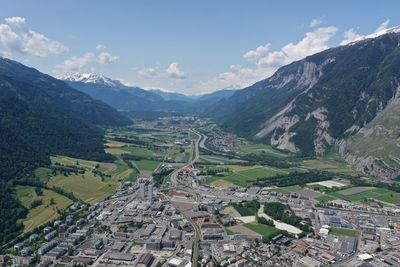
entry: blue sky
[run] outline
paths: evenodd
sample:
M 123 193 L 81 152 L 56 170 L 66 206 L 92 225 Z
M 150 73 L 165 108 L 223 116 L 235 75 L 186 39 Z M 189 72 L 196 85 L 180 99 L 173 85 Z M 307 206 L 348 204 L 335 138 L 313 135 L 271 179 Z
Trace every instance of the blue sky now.
M 324 49 L 358 39 L 367 34 L 373 33 L 378 27 L 382 29 L 399 25 L 400 1 L 387 1 L 380 3 L 369 1 L 296 1 L 207 1 L 165 1 L 106 1 L 98 0 L 74 1 L 55 1 L 3 0 L 0 5 L 0 54 L 15 59 L 46 73 L 57 76 L 67 73 L 84 72 L 93 72 L 121 80 L 127 84 L 194 94 L 229 87 L 243 87 L 270 76 L 278 67 Z

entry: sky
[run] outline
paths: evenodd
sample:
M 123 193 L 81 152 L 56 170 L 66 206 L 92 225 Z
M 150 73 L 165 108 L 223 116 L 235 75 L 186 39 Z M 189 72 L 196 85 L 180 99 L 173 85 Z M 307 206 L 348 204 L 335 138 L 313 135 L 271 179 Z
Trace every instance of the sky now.
M 243 88 L 272 75 L 279 67 L 334 46 L 343 45 L 380 30 L 400 25 L 400 19 L 397 13 L 400 8 L 400 1 L 346 1 L 342 0 L 330 1 L 271 1 L 207 0 L 197 1 L 159 0 L 123 1 L 87 0 L 83 1 L 71 0 L 43 0 L 39 1 L 23 0 L 1 0 L 0 5 L 0 55 L 22 62 L 52 76 L 61 77 L 66 74 L 91 72 L 119 80 L 128 85 L 160 89 L 188 94 L 199 94 L 225 88 Z

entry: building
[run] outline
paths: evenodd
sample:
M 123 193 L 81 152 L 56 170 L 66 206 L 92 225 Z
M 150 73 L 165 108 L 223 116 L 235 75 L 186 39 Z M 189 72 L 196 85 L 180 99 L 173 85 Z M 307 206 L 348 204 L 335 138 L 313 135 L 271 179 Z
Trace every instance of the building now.
M 140 255 L 136 264 L 136 266 L 141 267 L 147 267 L 151 266 L 154 260 L 154 256 L 153 255 L 149 253 L 145 253 L 145 254 Z
M 139 190 L 140 196 L 143 200 L 145 197 L 145 190 L 146 186 L 145 183 L 140 183 L 139 186 Z

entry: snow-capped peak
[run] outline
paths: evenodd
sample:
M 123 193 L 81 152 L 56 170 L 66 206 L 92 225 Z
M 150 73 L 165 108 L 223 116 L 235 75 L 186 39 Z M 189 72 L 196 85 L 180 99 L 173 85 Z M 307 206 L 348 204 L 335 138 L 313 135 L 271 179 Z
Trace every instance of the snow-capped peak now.
M 360 36 L 355 40 L 351 42 L 344 44 L 347 45 L 353 45 L 359 42 L 367 39 L 371 39 L 376 38 L 383 35 L 393 33 L 400 33 L 400 26 L 395 26 L 397 27 L 393 27 L 386 29 L 380 30 L 368 35 L 362 35 Z
M 59 77 L 59 79 L 66 81 L 73 82 L 77 82 L 90 83 L 104 85 L 112 87 L 115 87 L 123 85 L 120 81 L 111 79 L 102 75 L 100 75 L 92 73 L 74 73 L 72 74 L 66 74 Z
M 382 35 L 390 33 L 400 33 L 400 26 L 395 26 L 397 27 L 393 27 L 386 29 L 382 29 L 384 30 L 377 31 L 364 37 L 366 39 L 371 38 L 375 38 Z

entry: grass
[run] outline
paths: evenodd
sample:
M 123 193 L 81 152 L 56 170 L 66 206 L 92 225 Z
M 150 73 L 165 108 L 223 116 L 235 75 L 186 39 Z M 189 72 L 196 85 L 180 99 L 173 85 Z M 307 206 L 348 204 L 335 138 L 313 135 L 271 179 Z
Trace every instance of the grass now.
M 153 151 L 149 149 L 144 147 L 134 146 L 124 146 L 126 147 L 122 147 L 122 150 L 129 152 L 129 154 L 140 157 L 144 157 L 143 158 L 156 156 L 156 153 Z
M 227 176 L 223 177 L 213 176 L 206 178 L 205 183 L 211 184 L 218 180 L 223 180 L 236 185 L 244 187 L 251 185 L 255 181 L 259 178 L 264 177 L 271 177 L 280 174 L 287 173 L 287 170 L 282 170 L 270 167 L 259 166 L 249 167 L 243 168 L 245 167 L 240 166 L 233 168 L 234 165 L 228 165 L 228 167 L 234 171 Z
M 240 203 L 234 203 L 230 205 L 242 216 L 255 216 L 257 212 L 258 208 L 255 204 L 254 202 L 244 202 Z
M 35 176 L 42 182 L 48 182 L 50 175 L 52 171 L 51 169 L 43 167 L 38 167 L 34 172 Z
M 151 160 L 141 160 L 139 161 L 135 161 L 135 163 L 138 169 L 140 170 L 149 171 L 153 171 L 157 168 L 160 163 L 159 161 Z
M 371 187 L 371 190 L 366 191 L 349 195 L 343 195 L 336 192 L 322 195 L 316 198 L 316 199 L 320 201 L 325 202 L 341 198 L 349 200 L 360 203 L 364 202 L 367 199 L 373 199 L 387 203 L 399 205 L 400 203 L 400 193 L 392 191 L 387 189 L 381 188 L 375 188 Z
M 343 161 L 338 153 L 332 152 L 322 157 L 316 158 L 318 159 L 304 160 L 302 163 L 303 167 L 309 169 L 314 169 L 326 171 L 352 175 L 356 173 L 347 163 Z
M 262 224 L 254 223 L 246 223 L 242 225 L 253 231 L 261 235 L 266 238 L 271 238 L 277 235 L 278 233 L 277 229 L 273 227 Z
M 38 196 L 35 192 L 34 187 L 26 186 L 16 186 L 16 196 L 23 206 L 30 210 L 29 211 L 27 217 L 21 220 L 24 226 L 24 232 L 28 232 L 31 231 L 37 227 L 57 218 L 58 214 L 57 210 L 64 210 L 73 203 L 71 200 L 61 195 L 50 190 L 43 189 L 43 196 Z M 38 199 L 42 199 L 43 204 L 32 209 L 30 208 L 33 201 Z M 52 198 L 56 204 L 53 205 L 49 205 Z
M 237 151 L 242 156 L 247 154 L 265 152 L 265 153 L 275 157 L 279 157 L 281 158 L 289 156 L 285 153 L 275 149 L 272 146 L 260 143 L 250 143 L 246 142 L 247 144 L 234 151 Z
M 330 230 L 330 234 L 338 236 L 344 236 L 353 237 L 357 237 L 358 233 L 358 231 L 352 229 L 338 228 L 331 228 Z
M 89 203 L 93 203 L 101 199 L 114 193 L 117 186 L 117 181 L 111 178 L 105 178 L 103 182 L 100 177 L 95 177 L 92 172 L 87 172 L 83 175 L 74 175 L 64 176 L 60 174 L 51 178 L 48 184 L 49 187 L 58 187 L 62 188 L 66 191 L 71 192 L 77 197 L 82 200 Z
M 293 192 L 297 192 L 301 190 L 303 190 L 301 189 L 303 188 L 298 185 L 292 185 L 294 186 L 290 186 L 284 187 L 276 188 L 268 190 L 269 191 L 277 192 L 278 193 L 289 194 Z

